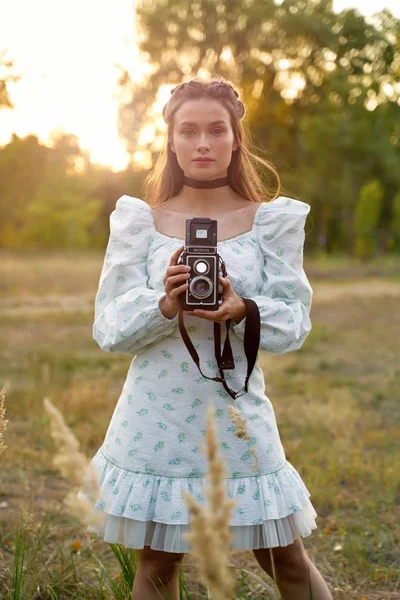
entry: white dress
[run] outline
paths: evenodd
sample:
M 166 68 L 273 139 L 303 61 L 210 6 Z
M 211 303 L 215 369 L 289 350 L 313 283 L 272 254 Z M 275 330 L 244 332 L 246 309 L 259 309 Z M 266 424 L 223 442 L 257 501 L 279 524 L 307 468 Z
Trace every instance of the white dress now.
M 231 514 L 232 549 L 253 549 L 288 545 L 298 536 L 307 537 L 316 527 L 316 512 L 309 499 L 310 493 L 295 468 L 287 461 L 278 430 L 273 407 L 265 392 L 264 376 L 257 360 L 249 382 L 248 392 L 234 401 L 220 384 L 201 376 L 181 337 L 176 316 L 170 320 L 162 315 L 158 302 L 165 294 L 163 278 L 172 254 L 185 240 L 162 234 L 155 229 L 151 209 L 143 200 L 125 195 L 118 200 L 110 218 L 110 235 L 95 302 L 94 338 L 102 350 L 132 355 L 133 359 L 103 442 L 92 460 L 98 470 L 101 484 L 112 500 L 101 528 L 86 527 L 108 542 L 139 549 L 148 544 L 154 549 L 172 552 L 190 552 L 190 545 L 181 535 L 188 530 L 189 512 L 180 490 L 188 489 L 199 503 L 204 501 L 203 486 L 208 464 L 200 448 L 204 441 L 206 409 L 210 401 L 214 406 L 220 454 L 225 457 L 229 475 L 226 481 L 228 495 L 238 502 Z M 218 243 L 218 251 L 225 262 L 231 285 L 237 294 L 254 299 L 259 308 L 261 321 L 260 350 L 281 354 L 299 349 L 311 330 L 310 313 L 313 292 L 303 268 L 304 225 L 311 206 L 301 201 L 281 196 L 271 202 L 259 204 L 251 230 Z M 211 377 L 217 376 L 213 340 L 213 321 L 185 315 L 185 326 L 198 352 L 203 373 Z M 236 391 L 242 388 L 246 375 L 247 363 L 243 345 L 245 319 L 232 327 L 230 337 L 236 369 L 225 372 L 229 387 Z M 236 407 L 247 421 L 250 440 L 237 438 L 227 408 L 228 402 Z M 254 463 L 253 446 L 258 456 L 258 471 L 251 470 Z M 94 507 L 103 512 L 105 503 L 99 500 Z M 225 335 L 225 324 L 221 328 L 222 342 Z

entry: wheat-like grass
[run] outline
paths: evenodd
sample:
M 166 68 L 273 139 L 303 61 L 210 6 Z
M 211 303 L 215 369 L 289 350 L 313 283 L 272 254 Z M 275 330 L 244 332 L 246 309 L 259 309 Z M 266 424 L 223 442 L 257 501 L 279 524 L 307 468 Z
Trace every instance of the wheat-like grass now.
M 7 447 L 4 443 L 4 434 L 7 425 L 9 421 L 5 419 L 5 413 L 6 411 L 5 406 L 6 386 L 3 387 L 0 392 L 0 456 Z
M 198 504 L 187 490 L 183 490 L 183 496 L 191 513 L 190 519 L 191 531 L 183 534 L 192 544 L 192 553 L 198 561 L 199 574 L 203 582 L 207 587 L 209 598 L 216 600 L 228 600 L 234 598 L 235 582 L 229 570 L 229 555 L 230 545 L 233 537 L 229 530 L 229 526 L 231 511 L 237 504 L 235 500 L 227 497 L 226 490 L 226 464 L 224 458 L 217 455 L 218 443 L 214 414 L 214 406 L 210 403 L 207 409 L 206 419 L 207 425 L 205 439 L 205 445 L 202 445 L 202 452 L 206 455 L 209 465 L 209 469 L 204 490 L 209 505 L 203 506 Z
M 95 527 L 101 526 L 107 516 L 105 511 L 111 499 L 100 489 L 98 473 L 95 467 L 79 449 L 79 442 L 65 422 L 61 412 L 54 406 L 48 398 L 44 398 L 44 406 L 50 418 L 51 434 L 57 449 L 56 453 L 53 458 L 53 465 L 60 471 L 61 475 L 73 485 L 73 489 L 67 495 L 64 501 L 70 513 L 88 525 Z M 95 503 L 100 497 L 105 504 L 103 513 L 94 508 Z M 77 492 L 80 487 L 84 495 L 78 497 Z

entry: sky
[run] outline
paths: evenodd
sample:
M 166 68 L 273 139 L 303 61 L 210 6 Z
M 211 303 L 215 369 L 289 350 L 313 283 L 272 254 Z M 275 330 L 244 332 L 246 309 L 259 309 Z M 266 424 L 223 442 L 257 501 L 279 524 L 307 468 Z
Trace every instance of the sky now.
M 124 169 L 128 162 L 123 140 L 119 139 L 117 129 L 118 100 L 116 83 L 120 73 L 117 64 L 127 69 L 133 81 L 140 81 L 149 66 L 139 61 L 135 41 L 134 0 L 67 0 L 0 0 L 0 51 L 7 50 L 5 58 L 14 60 L 13 73 L 21 76 L 20 81 L 9 84 L 8 88 L 14 110 L 0 109 L 0 146 L 8 144 L 14 131 L 20 138 L 34 132 L 44 144 L 50 144 L 52 133 L 63 131 L 77 135 L 81 147 L 89 152 L 92 161 L 109 166 L 115 171 Z M 400 19 L 400 0 L 381 0 L 378 7 L 375 0 L 334 0 L 334 11 L 349 7 L 357 8 L 366 15 L 386 7 Z

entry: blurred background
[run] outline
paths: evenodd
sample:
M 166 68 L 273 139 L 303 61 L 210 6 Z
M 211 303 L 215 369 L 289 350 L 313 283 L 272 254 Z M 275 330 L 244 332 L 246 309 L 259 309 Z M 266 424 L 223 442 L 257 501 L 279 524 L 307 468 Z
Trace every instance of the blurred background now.
M 0 380 L 5 386 L 8 423 L 4 438 L 7 448 L 0 458 L 0 584 L 9 589 L 21 506 L 33 508 L 36 525 L 49 518 L 64 553 L 53 560 L 53 571 L 45 574 L 32 568 L 29 586 L 57 581 L 68 598 L 67 569 L 76 569 L 83 582 L 91 554 L 79 523 L 67 517 L 60 502 L 69 486 L 51 465 L 53 447 L 42 403 L 46 395 L 61 409 L 88 456 L 101 444 L 132 357 L 102 353 L 91 338 L 94 300 L 109 233 L 109 216 L 121 194 L 142 197 L 142 184 L 164 142 L 166 127 L 160 112 L 175 85 L 194 76 L 222 75 L 233 83 L 247 107 L 247 122 L 254 144 L 253 151 L 275 164 L 282 181 L 281 195 L 297 198 L 312 205 L 307 221 L 304 266 L 314 290 L 311 334 L 298 352 L 281 356 L 262 354 L 268 395 L 273 403 L 288 458 L 306 481 L 318 514 L 318 530 L 303 543 L 331 586 L 335 599 L 400 599 L 398 543 L 400 539 L 399 437 L 400 433 L 399 359 L 400 355 L 400 0 L 175 0 L 105 2 L 101 0 L 1 0 L 0 11 L 0 323 L 4 341 L 0 350 Z M 250 555 L 242 552 L 239 563 L 266 578 Z M 105 543 L 94 547 L 113 569 L 118 569 Z M 192 589 L 204 593 L 187 566 Z M 52 544 L 43 542 L 44 564 Z M 85 598 L 98 598 L 88 589 Z

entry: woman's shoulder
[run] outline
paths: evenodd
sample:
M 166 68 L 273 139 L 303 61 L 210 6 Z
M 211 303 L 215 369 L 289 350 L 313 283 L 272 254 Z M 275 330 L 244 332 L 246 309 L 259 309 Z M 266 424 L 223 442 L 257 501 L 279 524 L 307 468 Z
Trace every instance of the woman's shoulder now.
M 296 240 L 296 243 L 305 236 L 305 224 L 307 216 L 310 211 L 310 205 L 302 201 L 292 198 L 284 196 L 280 196 L 269 202 L 263 202 L 257 213 L 256 224 L 259 242 L 263 246 L 275 240 L 281 243 L 287 240 Z
M 115 206 L 115 210 L 120 211 L 136 211 L 143 212 L 151 214 L 151 210 L 149 205 L 143 200 L 139 198 L 126 195 L 122 195 L 117 201 Z
M 280 196 L 268 202 L 262 202 L 257 212 L 257 224 L 262 225 L 267 225 L 273 222 L 275 219 L 282 220 L 285 216 L 290 217 L 303 217 L 307 216 L 311 209 L 310 205 L 302 201 L 290 197 Z
M 127 224 L 131 224 L 133 223 L 140 226 L 151 226 L 153 222 L 151 208 L 145 201 L 139 198 L 126 195 L 122 195 L 117 201 L 114 210 L 111 215 L 111 220 L 115 222 L 121 222 Z

